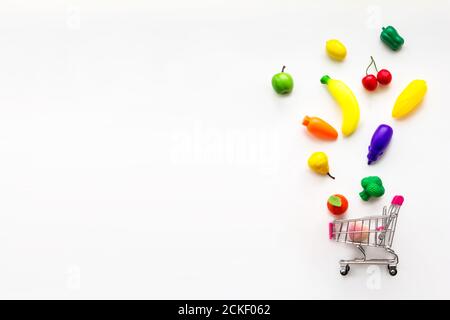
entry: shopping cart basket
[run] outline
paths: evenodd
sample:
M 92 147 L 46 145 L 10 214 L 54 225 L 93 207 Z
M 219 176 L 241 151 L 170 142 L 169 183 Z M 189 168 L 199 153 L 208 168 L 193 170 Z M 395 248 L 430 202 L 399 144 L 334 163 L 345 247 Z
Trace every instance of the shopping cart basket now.
M 356 258 L 352 260 L 340 260 L 340 272 L 343 276 L 347 275 L 350 269 L 350 264 L 367 264 L 386 265 L 391 276 L 397 275 L 397 265 L 399 261 L 398 256 L 391 247 L 393 242 L 397 221 L 398 214 L 401 206 L 404 200 L 402 196 L 397 195 L 393 199 L 389 208 L 383 207 L 383 214 L 379 216 L 372 216 L 356 219 L 339 219 L 329 224 L 329 237 L 337 242 L 346 243 L 356 245 L 359 250 L 362 254 L 362 258 Z M 385 249 L 392 257 L 389 259 L 367 259 L 364 246 L 376 247 Z

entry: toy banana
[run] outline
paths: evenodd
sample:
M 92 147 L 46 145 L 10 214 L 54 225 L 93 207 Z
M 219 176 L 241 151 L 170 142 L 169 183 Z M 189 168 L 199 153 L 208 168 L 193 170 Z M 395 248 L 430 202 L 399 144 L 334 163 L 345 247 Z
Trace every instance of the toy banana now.
M 339 80 L 331 79 L 327 74 L 320 79 L 321 83 L 326 84 L 329 92 L 340 106 L 343 113 L 342 132 L 345 136 L 349 136 L 355 131 L 357 127 L 359 122 L 360 112 L 358 103 L 353 93 L 347 85 L 343 82 Z
M 425 96 L 427 90 L 427 86 L 425 80 L 413 80 L 402 92 L 398 97 L 396 101 L 392 110 L 392 117 L 397 118 L 401 118 L 407 115 L 415 109 L 416 109 Z

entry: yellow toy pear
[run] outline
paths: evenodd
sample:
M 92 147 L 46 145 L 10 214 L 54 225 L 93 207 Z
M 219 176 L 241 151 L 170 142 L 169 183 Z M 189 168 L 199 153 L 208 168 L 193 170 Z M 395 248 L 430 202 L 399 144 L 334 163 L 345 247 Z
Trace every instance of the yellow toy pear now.
M 315 152 L 309 157 L 308 162 L 308 166 L 315 172 L 322 175 L 327 175 L 333 179 L 335 179 L 335 177 L 330 174 L 329 171 L 329 166 L 328 159 L 327 155 L 323 152 Z

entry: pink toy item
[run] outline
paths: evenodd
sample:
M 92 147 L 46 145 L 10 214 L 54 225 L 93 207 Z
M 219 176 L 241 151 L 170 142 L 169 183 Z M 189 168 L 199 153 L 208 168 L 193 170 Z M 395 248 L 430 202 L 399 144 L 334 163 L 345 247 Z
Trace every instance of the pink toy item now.
M 330 240 L 333 239 L 334 223 L 330 222 L 329 225 L 329 238 Z
M 402 205 L 404 201 L 404 197 L 400 195 L 398 195 L 394 197 L 391 203 L 394 205 L 400 206 Z
M 369 235 L 368 230 L 369 232 L 369 227 L 365 226 L 360 222 L 349 223 L 349 228 L 348 230 L 350 239 L 355 242 L 366 242 L 368 239 Z

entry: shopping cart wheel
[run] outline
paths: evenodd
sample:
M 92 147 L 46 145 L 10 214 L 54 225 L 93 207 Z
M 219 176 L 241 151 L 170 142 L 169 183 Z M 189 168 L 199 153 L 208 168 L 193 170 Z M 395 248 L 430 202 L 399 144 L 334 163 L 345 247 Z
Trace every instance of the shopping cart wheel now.
M 348 265 L 344 265 L 346 266 L 341 266 L 340 273 L 342 276 L 346 276 L 348 273 L 350 269 L 350 266 Z
M 395 266 L 388 266 L 388 270 L 390 275 L 392 276 L 396 276 L 397 274 L 397 267 Z

